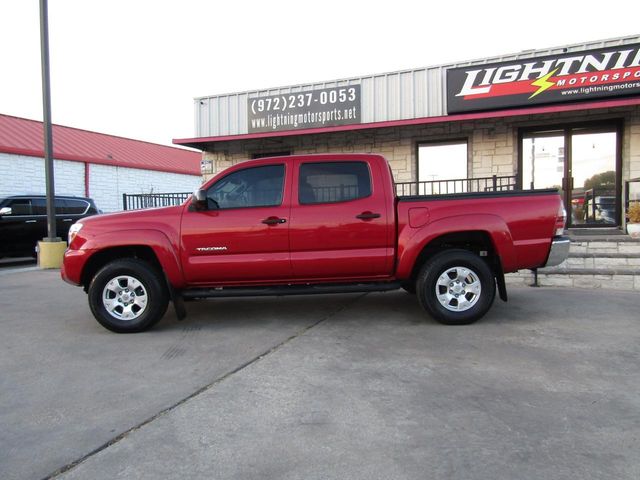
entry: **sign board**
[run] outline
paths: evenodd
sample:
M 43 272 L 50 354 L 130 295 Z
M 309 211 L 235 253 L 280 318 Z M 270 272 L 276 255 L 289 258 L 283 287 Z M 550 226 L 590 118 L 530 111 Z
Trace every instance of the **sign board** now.
M 338 87 L 287 93 L 262 97 L 249 98 L 247 105 L 248 133 L 267 132 L 324 127 L 360 123 L 361 119 L 361 97 L 360 84 Z
M 483 64 L 451 69 L 447 70 L 447 113 L 454 113 L 536 105 L 540 104 L 582 101 L 608 97 L 640 94 L 640 43 L 576 52 L 569 52 L 558 55 L 530 58 L 490 64 Z

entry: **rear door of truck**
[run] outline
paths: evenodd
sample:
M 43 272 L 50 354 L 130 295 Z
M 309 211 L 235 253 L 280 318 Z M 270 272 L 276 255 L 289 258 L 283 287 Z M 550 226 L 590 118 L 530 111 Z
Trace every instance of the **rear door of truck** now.
M 342 279 L 364 277 L 387 277 L 391 274 L 393 251 L 389 229 L 394 229 L 394 218 L 389 212 L 378 164 L 361 157 L 356 159 L 338 156 L 334 158 L 303 158 L 295 159 L 290 229 L 291 260 L 294 277 L 301 279 Z

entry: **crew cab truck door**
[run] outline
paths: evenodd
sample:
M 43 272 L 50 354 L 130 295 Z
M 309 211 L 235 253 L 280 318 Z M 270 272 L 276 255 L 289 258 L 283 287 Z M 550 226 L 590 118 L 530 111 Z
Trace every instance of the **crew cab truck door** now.
M 228 173 L 215 181 L 207 188 L 208 209 L 200 212 L 187 207 L 183 213 L 181 229 L 182 248 L 181 253 L 183 268 L 186 280 L 189 284 L 208 285 L 268 281 L 291 277 L 288 233 L 290 213 L 289 189 L 285 188 L 291 174 L 290 161 L 284 160 L 246 168 L 231 168 Z
M 312 159 L 297 159 L 293 187 L 290 233 L 292 267 L 295 279 L 342 279 L 364 277 L 385 277 L 391 274 L 392 262 L 388 261 L 393 252 L 388 229 L 392 227 L 383 185 L 378 171 L 379 165 L 362 160 L 346 160 L 336 156 L 336 160 L 316 161 Z

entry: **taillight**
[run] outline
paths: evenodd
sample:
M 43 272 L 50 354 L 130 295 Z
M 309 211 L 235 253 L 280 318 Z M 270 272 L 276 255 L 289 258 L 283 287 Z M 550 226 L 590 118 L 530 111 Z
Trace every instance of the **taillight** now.
M 556 219 L 554 230 L 556 236 L 560 236 L 564 234 L 564 230 L 566 223 L 566 211 L 561 203 L 560 204 Z

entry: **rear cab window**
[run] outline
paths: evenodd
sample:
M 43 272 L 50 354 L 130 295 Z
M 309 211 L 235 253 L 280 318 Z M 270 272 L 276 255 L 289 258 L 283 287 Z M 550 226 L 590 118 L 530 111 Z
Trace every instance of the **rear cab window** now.
M 301 164 L 299 173 L 298 196 L 299 204 L 304 205 L 345 202 L 365 198 L 371 195 L 372 191 L 370 171 L 367 162 L 350 162 L 328 162 L 306 163 Z

